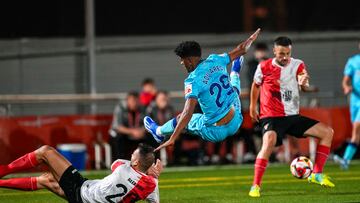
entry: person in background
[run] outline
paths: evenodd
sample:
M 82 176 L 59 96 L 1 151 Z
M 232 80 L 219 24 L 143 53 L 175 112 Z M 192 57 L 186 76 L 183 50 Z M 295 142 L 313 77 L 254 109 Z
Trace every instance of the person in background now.
M 142 83 L 142 89 L 140 93 L 140 104 L 145 107 L 149 106 L 150 105 L 153 100 L 154 102 L 157 93 L 157 89 L 154 80 L 151 78 L 145 78 Z
M 248 71 L 247 75 L 249 83 L 251 85 L 252 82 L 254 77 L 255 72 L 259 63 L 269 58 L 269 49 L 266 43 L 260 42 L 258 43 L 256 43 L 254 49 L 254 57 L 247 61 Z
M 223 142 L 221 142 L 214 143 L 214 147 L 213 152 L 211 155 L 212 156 L 205 156 L 205 160 L 203 160 L 207 163 L 214 164 L 230 164 L 234 162 L 232 152 L 234 139 L 235 135 L 231 137 L 227 137 Z M 222 151 L 223 145 L 225 148 L 225 154 L 222 153 Z M 225 147 L 223 144 L 224 141 L 225 143 Z
M 155 97 L 153 102 L 150 103 L 146 110 L 146 114 L 149 115 L 154 118 L 155 121 L 161 124 L 163 124 L 168 120 L 176 116 L 176 113 L 174 108 L 170 103 L 170 99 L 168 93 L 168 92 L 161 90 L 159 91 L 158 91 Z M 157 142 L 150 136 L 146 137 L 148 143 L 154 147 L 157 146 Z M 175 151 L 178 150 L 182 150 L 177 145 L 174 149 L 174 153 L 176 153 Z M 168 154 L 173 152 L 171 149 L 167 150 Z M 169 160 L 167 161 L 171 162 L 174 160 Z M 170 158 L 171 156 L 167 157 Z
M 116 106 L 114 111 L 112 124 L 110 130 L 110 138 L 109 142 L 111 146 L 112 150 L 112 159 L 115 160 L 119 158 L 126 159 L 131 159 L 131 152 L 134 151 L 139 143 L 142 142 L 145 136 L 145 130 L 143 126 L 144 111 L 139 104 L 139 98 L 138 93 L 133 91 L 128 93 L 126 100 L 126 105 L 125 107 L 120 103 Z
M 360 140 L 360 53 L 349 58 L 345 66 L 344 75 L 342 83 L 343 91 L 345 95 L 350 94 L 350 108 L 352 127 L 352 136 L 350 141 L 347 145 L 343 157 L 336 155 L 334 157 L 334 161 L 340 164 L 341 168 L 347 170 L 349 167 L 350 162 L 353 158 L 358 148 Z M 360 42 L 359 44 L 359 50 L 360 48 Z
M 170 104 L 170 99 L 167 92 L 162 90 L 157 92 L 154 102 L 151 103 L 148 107 L 146 111 L 148 116 L 149 114 L 155 121 L 161 125 L 175 116 L 175 111 L 174 107 Z
M 259 42 L 255 44 L 254 49 L 253 56 L 251 59 L 247 60 L 247 67 L 248 65 L 247 74 L 247 81 L 249 81 L 249 86 L 251 87 L 256 70 L 259 63 L 269 58 L 269 49 L 266 43 L 262 42 Z M 256 149 L 253 135 L 262 138 L 261 127 L 258 122 L 254 122 L 253 124 L 254 126 L 252 130 L 242 130 L 242 134 L 245 134 L 240 137 L 243 137 L 250 152 L 251 153 L 247 154 L 249 158 L 251 161 L 256 154 Z M 254 153 L 255 152 L 254 156 L 252 153 Z M 274 156 L 273 154 L 272 157 Z

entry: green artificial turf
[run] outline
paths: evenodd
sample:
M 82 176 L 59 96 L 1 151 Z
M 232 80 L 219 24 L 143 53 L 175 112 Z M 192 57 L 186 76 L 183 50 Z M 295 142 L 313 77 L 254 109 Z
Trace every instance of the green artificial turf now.
M 318 185 L 310 184 L 305 180 L 301 180 L 291 177 L 288 164 L 270 164 L 264 176 L 262 189 L 260 198 L 249 198 L 248 192 L 252 182 L 253 170 L 253 165 L 219 166 L 183 168 L 168 168 L 162 173 L 159 181 L 160 185 L 160 194 L 161 202 L 222 202 L 226 203 L 233 202 L 328 202 L 360 202 L 360 162 L 353 162 L 349 171 L 341 171 L 338 166 L 329 162 L 325 169 L 325 173 L 331 176 L 336 185 L 335 188 L 324 188 Z M 40 202 L 67 202 L 45 190 L 33 192 L 27 192 L 0 188 L 0 202 L 12 202 L 16 203 L 23 202 L 35 203 Z M 84 176 L 91 179 L 101 178 L 107 175 L 110 171 L 92 171 L 83 173 Z

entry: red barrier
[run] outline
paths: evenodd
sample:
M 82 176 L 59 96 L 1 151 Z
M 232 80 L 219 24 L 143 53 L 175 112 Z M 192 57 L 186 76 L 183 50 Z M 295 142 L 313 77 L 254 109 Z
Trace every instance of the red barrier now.
M 349 111 L 348 107 L 332 107 L 330 108 L 305 108 L 301 109 L 301 114 L 320 121 L 332 127 L 334 131 L 333 143 L 332 144 L 332 149 L 336 149 L 337 148 L 347 139 L 351 137 L 351 132 L 352 126 L 351 124 Z M 307 148 L 303 149 L 307 151 Z M 303 145 L 303 147 L 307 147 L 305 146 Z
M 111 123 L 112 115 L 70 115 L 68 116 L 37 116 L 15 117 L 6 117 L 0 118 L 0 164 L 8 163 L 20 156 L 36 149 L 40 146 L 46 144 L 54 147 L 58 144 L 63 143 L 82 143 L 86 144 L 88 151 L 88 155 L 87 168 L 92 168 L 94 164 L 94 144 L 100 136 L 103 141 L 108 141 L 108 130 Z M 305 108 L 301 109 L 301 114 L 321 121 L 331 126 L 335 132 L 332 149 L 337 148 L 344 141 L 351 136 L 351 128 L 350 117 L 348 107 L 335 107 L 331 108 Z M 248 112 L 244 112 L 244 119 L 243 128 L 252 128 L 252 124 Z M 303 139 L 299 141 L 300 145 L 300 151 L 304 153 L 308 153 L 308 139 Z
M 85 115 L 83 116 L 36 116 L 0 118 L 0 164 L 4 164 L 24 154 L 34 150 L 43 145 L 49 145 L 55 147 L 59 144 L 64 143 L 82 143 L 86 144 L 88 152 L 87 168 L 92 167 L 94 160 L 94 144 L 100 136 L 103 141 L 108 141 L 108 130 L 111 123 L 112 115 Z

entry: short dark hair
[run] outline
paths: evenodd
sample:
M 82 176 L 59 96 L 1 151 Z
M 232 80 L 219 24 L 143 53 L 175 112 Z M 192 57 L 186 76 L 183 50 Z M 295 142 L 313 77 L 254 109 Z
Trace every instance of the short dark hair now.
M 255 46 L 255 50 L 260 50 L 267 51 L 268 49 L 268 47 L 266 43 L 260 42 L 258 43 L 256 43 Z
M 201 57 L 201 48 L 199 44 L 195 41 L 186 41 L 181 43 L 175 48 L 175 50 L 174 51 L 176 55 L 182 58 L 189 57 Z
M 140 143 L 137 148 L 139 150 L 140 160 L 140 167 L 139 165 L 141 171 L 145 172 L 150 168 L 155 161 L 154 148 L 149 145 L 142 143 Z
M 156 95 L 156 97 L 160 94 L 164 94 L 166 96 L 170 95 L 169 94 L 166 90 L 159 90 Z
M 144 78 L 142 82 L 142 86 L 147 85 L 145 84 L 150 84 L 154 85 L 155 83 L 155 81 L 151 78 Z
M 129 91 L 127 94 L 127 98 L 131 96 L 138 98 L 139 97 L 139 93 L 136 91 Z
M 279 37 L 274 40 L 274 45 L 287 46 L 293 45 L 292 44 L 292 43 L 291 39 L 285 36 L 281 36 Z

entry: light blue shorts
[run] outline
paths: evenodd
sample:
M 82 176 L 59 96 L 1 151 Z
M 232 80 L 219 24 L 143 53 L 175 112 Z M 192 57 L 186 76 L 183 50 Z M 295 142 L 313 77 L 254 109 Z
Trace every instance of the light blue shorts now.
M 222 141 L 228 137 L 233 135 L 237 132 L 241 125 L 243 120 L 243 115 L 242 117 L 241 110 L 240 101 L 238 98 L 237 101 L 233 105 L 235 109 L 235 113 L 234 116 L 230 122 L 225 125 L 217 126 L 206 124 L 204 121 L 204 115 L 202 114 L 193 114 L 193 115 L 186 129 L 191 134 L 199 136 L 204 140 L 212 142 L 218 142 Z
M 360 122 L 360 105 L 350 105 L 351 121 L 354 122 Z

